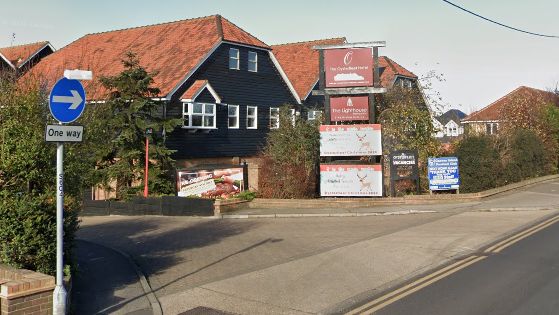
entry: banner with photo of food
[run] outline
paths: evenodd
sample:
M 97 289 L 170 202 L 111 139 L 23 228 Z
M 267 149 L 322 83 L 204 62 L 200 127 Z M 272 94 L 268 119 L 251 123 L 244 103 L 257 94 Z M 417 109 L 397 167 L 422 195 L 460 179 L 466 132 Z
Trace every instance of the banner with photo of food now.
M 243 191 L 245 181 L 243 167 L 233 167 L 235 168 L 211 169 L 213 168 L 190 170 L 186 169 L 177 171 L 177 184 L 178 196 L 184 197 L 195 196 L 206 198 L 228 198 Z

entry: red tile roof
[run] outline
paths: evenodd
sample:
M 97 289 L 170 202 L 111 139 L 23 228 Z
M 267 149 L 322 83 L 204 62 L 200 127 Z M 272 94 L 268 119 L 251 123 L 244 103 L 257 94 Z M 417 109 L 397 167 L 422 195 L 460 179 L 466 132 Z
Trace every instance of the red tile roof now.
M 521 86 L 490 104 L 484 108 L 471 114 L 462 120 L 462 122 L 492 121 L 497 121 L 502 120 L 501 112 L 518 100 L 523 99 L 536 103 L 541 100 L 559 105 L 559 96 L 553 93 L 537 89 L 524 86 Z
M 319 72 L 319 54 L 317 50 L 312 49 L 313 46 L 322 45 L 332 45 L 345 43 L 345 38 L 328 39 L 277 45 L 272 45 L 273 52 L 285 73 L 294 87 L 299 97 L 303 100 L 313 88 L 318 80 Z
M 84 83 L 88 95 L 88 99 L 95 100 L 103 99 L 106 93 L 100 86 L 98 78 L 102 76 L 115 76 L 123 70 L 122 60 L 127 52 L 132 51 L 136 54 L 142 66 L 150 73 L 154 73 L 154 87 L 160 88 L 162 97 L 167 96 L 212 50 L 222 40 L 270 49 L 267 45 L 219 15 L 112 31 L 87 35 L 73 42 L 46 58 L 32 69 L 32 73 L 43 76 L 47 81 L 47 85 L 52 85 L 61 77 L 65 69 L 80 69 L 93 71 L 94 81 Z
M 322 45 L 332 45 L 341 44 L 346 42 L 345 38 L 335 38 L 333 39 L 328 39 L 305 42 L 293 43 L 278 45 L 272 45 L 273 53 L 277 58 L 282 68 L 293 85 L 300 98 L 304 99 L 308 95 L 315 85 L 318 80 L 319 72 L 319 55 L 317 50 L 312 49 L 313 46 Z M 381 73 L 381 86 L 386 87 L 390 87 L 393 83 L 396 76 L 404 76 L 417 79 L 417 76 L 389 58 L 382 55 L 379 59 L 379 67 L 384 69 Z
M 44 48 L 51 44 L 47 41 L 40 42 L 34 43 L 15 46 L 10 47 L 0 48 L 0 54 L 6 58 L 14 67 L 18 68 L 24 64 L 28 59 Z

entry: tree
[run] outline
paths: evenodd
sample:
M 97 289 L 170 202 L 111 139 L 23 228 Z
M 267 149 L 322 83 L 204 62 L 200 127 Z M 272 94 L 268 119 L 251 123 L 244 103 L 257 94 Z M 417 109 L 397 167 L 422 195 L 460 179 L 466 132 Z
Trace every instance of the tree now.
M 154 73 L 148 73 L 140 64 L 138 59 L 134 53 L 128 52 L 122 62 L 125 68 L 119 75 L 100 78 L 102 85 L 109 93 L 103 105 L 99 105 L 91 115 L 92 129 L 98 131 L 93 135 L 104 141 L 96 147 L 97 155 L 96 169 L 93 175 L 94 181 L 109 189 L 111 183 L 116 182 L 117 199 L 124 199 L 131 195 L 136 194 L 142 185 L 145 162 L 145 139 L 149 136 L 149 187 L 151 192 L 162 194 L 174 193 L 174 183 L 172 179 L 174 166 L 174 162 L 171 157 L 172 151 L 167 149 L 164 144 L 164 130 L 173 130 L 181 121 L 177 119 L 168 119 L 161 117 L 159 111 L 162 105 L 152 99 L 161 92 L 156 88 L 152 87 Z M 150 135 L 146 135 L 146 129 L 154 130 Z
M 262 165 L 259 175 L 259 194 L 265 198 L 313 198 L 316 194 L 318 171 L 320 137 L 319 130 L 320 120 L 307 121 L 298 116 L 292 116 L 289 106 L 283 106 L 280 110 L 280 119 L 279 128 L 271 130 L 268 135 L 267 144 L 261 156 Z

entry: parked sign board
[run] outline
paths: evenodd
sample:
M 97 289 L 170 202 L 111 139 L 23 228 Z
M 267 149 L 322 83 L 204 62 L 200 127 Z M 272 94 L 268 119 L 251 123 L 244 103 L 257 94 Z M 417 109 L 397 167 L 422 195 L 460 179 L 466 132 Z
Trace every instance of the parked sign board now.
M 346 121 L 369 120 L 369 100 L 368 96 L 354 96 L 352 97 L 333 97 L 330 99 L 330 103 L 331 121 Z
M 329 49 L 324 51 L 324 63 L 326 83 L 326 88 L 349 87 L 354 87 L 373 86 L 373 60 L 371 48 L 350 48 L 348 49 Z
M 381 136 L 381 124 L 357 124 L 355 125 L 324 125 L 320 126 L 320 156 L 361 156 L 382 155 Z
M 241 165 L 240 167 L 224 168 L 219 169 L 213 168 L 190 170 L 186 169 L 177 171 L 177 184 L 178 196 L 184 197 L 195 196 L 211 198 L 215 198 L 219 197 L 226 198 L 239 193 L 243 190 L 245 181 L 244 174 L 244 169 Z
M 375 196 L 382 196 L 382 169 L 381 165 L 338 165 L 322 164 L 320 167 L 320 192 L 322 197 L 328 197 Z
M 428 158 L 428 167 L 429 189 L 432 190 L 448 190 L 459 189 L 460 182 L 458 161 L 458 157 L 443 157 L 439 158 Z

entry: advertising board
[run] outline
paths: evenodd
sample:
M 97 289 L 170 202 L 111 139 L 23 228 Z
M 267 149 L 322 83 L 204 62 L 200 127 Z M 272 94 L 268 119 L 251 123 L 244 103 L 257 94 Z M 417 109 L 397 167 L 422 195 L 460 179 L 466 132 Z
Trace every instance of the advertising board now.
M 373 60 L 371 48 L 351 48 L 347 49 L 330 49 L 324 51 L 324 68 L 327 88 L 346 87 L 356 87 L 373 86 Z
M 331 121 L 346 121 L 369 120 L 369 100 L 368 96 L 355 96 L 351 97 L 331 97 L 330 102 Z
M 320 167 L 320 190 L 321 196 L 326 197 L 375 196 L 382 196 L 383 187 L 382 176 L 382 169 L 381 165 L 338 165 L 322 164 Z
M 381 134 L 381 124 L 357 124 L 355 125 L 324 125 L 320 126 L 320 156 L 359 156 L 382 155 Z
M 460 182 L 458 161 L 458 157 L 443 157 L 439 158 L 428 158 L 428 168 L 429 190 L 450 190 L 459 189 Z
M 243 190 L 245 178 L 242 165 L 239 167 L 217 169 L 213 168 L 204 169 L 190 170 L 186 169 L 177 171 L 177 186 L 178 196 L 184 197 L 195 196 L 210 198 L 226 198 L 239 193 Z

